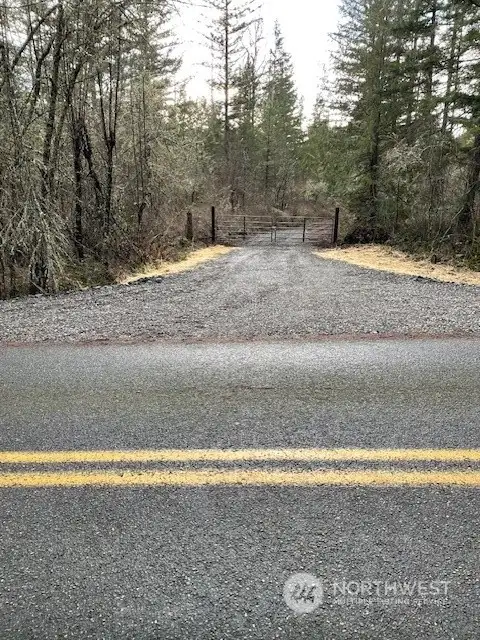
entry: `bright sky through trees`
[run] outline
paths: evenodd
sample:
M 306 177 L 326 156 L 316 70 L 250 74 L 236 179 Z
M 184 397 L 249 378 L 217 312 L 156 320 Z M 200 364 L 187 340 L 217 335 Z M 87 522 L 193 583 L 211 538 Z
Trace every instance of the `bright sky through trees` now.
M 299 93 L 304 98 L 306 114 L 310 114 L 317 94 L 318 79 L 322 74 L 322 67 L 328 63 L 332 45 L 328 34 L 336 30 L 338 18 L 338 0 L 264 0 L 261 14 L 265 22 L 266 51 L 271 46 L 275 20 L 279 21 L 281 30 L 284 36 L 286 49 L 292 55 L 295 71 L 295 77 Z M 180 18 L 179 31 L 184 62 L 182 70 L 182 77 L 189 77 L 188 91 L 194 96 L 208 95 L 207 81 L 208 72 L 198 64 L 209 57 L 202 36 L 201 18 L 206 12 L 198 6 L 183 8 Z

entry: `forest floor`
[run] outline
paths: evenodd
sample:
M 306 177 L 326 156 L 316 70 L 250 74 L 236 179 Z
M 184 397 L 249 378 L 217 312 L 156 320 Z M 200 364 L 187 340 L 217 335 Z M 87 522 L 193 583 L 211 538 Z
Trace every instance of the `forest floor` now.
M 0 343 L 144 341 L 165 339 L 182 341 L 302 338 L 345 335 L 480 335 L 480 289 L 474 286 L 436 282 L 429 279 L 368 269 L 325 257 L 319 258 L 310 247 L 299 245 L 284 246 L 248 244 L 213 261 L 205 262 L 193 270 L 166 276 L 158 276 L 131 284 L 106 286 L 54 296 L 37 296 L 0 302 Z
M 399 274 L 429 278 L 437 281 L 480 286 L 480 272 L 447 264 L 434 264 L 428 260 L 414 257 L 396 249 L 382 245 L 362 245 L 328 250 L 319 252 L 319 256 L 334 260 L 338 260 L 359 266 Z

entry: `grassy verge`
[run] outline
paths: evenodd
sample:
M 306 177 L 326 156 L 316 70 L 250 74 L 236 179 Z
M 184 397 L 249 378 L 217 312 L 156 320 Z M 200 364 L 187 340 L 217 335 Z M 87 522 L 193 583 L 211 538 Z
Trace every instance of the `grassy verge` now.
M 129 284 L 141 279 L 173 275 L 194 269 L 201 264 L 221 257 L 231 252 L 234 248 L 221 245 L 217 245 L 192 251 L 186 254 L 184 258 L 177 261 L 163 261 L 147 265 L 142 269 L 131 274 L 121 276 L 116 280 L 120 284 Z
M 315 252 L 319 257 L 342 261 L 366 268 L 406 275 L 423 277 L 439 281 L 480 286 L 480 272 L 467 269 L 448 264 L 434 264 L 424 259 L 418 259 L 401 251 L 381 245 L 362 245 Z

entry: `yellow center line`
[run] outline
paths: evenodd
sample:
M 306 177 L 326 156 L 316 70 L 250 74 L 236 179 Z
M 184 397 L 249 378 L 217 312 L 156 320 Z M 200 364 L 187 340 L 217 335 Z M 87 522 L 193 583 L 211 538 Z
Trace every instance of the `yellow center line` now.
M 480 449 L 314 449 L 246 449 L 242 450 L 198 449 L 129 450 L 81 451 L 0 451 L 0 464 L 25 464 L 108 463 L 133 463 L 166 462 L 176 463 L 187 462 L 243 462 L 256 461 L 261 462 L 288 461 L 311 462 L 331 461 L 382 462 L 444 462 L 448 463 L 469 462 L 480 462 Z
M 300 472 L 259 470 L 251 471 L 234 470 L 230 471 L 209 470 L 195 471 L 137 471 L 113 470 L 112 471 L 60 472 L 38 473 L 34 472 L 0 473 L 0 488 L 39 487 L 119 486 L 123 487 L 138 486 L 204 486 L 208 485 L 271 486 L 298 486 L 302 487 L 315 486 L 384 486 L 388 487 L 405 486 L 432 486 L 436 485 L 470 487 L 480 487 L 480 472 L 460 471 L 403 471 L 381 470 L 345 471 L 304 471 Z

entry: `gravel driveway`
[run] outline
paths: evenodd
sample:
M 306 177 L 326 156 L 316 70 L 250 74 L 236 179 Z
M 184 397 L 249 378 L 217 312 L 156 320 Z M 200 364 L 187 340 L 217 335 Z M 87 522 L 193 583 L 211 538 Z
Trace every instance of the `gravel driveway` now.
M 390 333 L 399 335 L 416 334 L 480 334 L 480 287 L 449 284 L 373 271 L 338 262 L 321 259 L 313 255 L 311 247 L 258 245 L 252 244 L 236 250 L 228 256 L 201 266 L 197 270 L 144 283 L 125 286 L 108 286 L 86 291 L 47 297 L 40 296 L 0 302 L 0 342 L 19 342 L 175 339 L 232 339 L 302 337 L 325 335 Z

